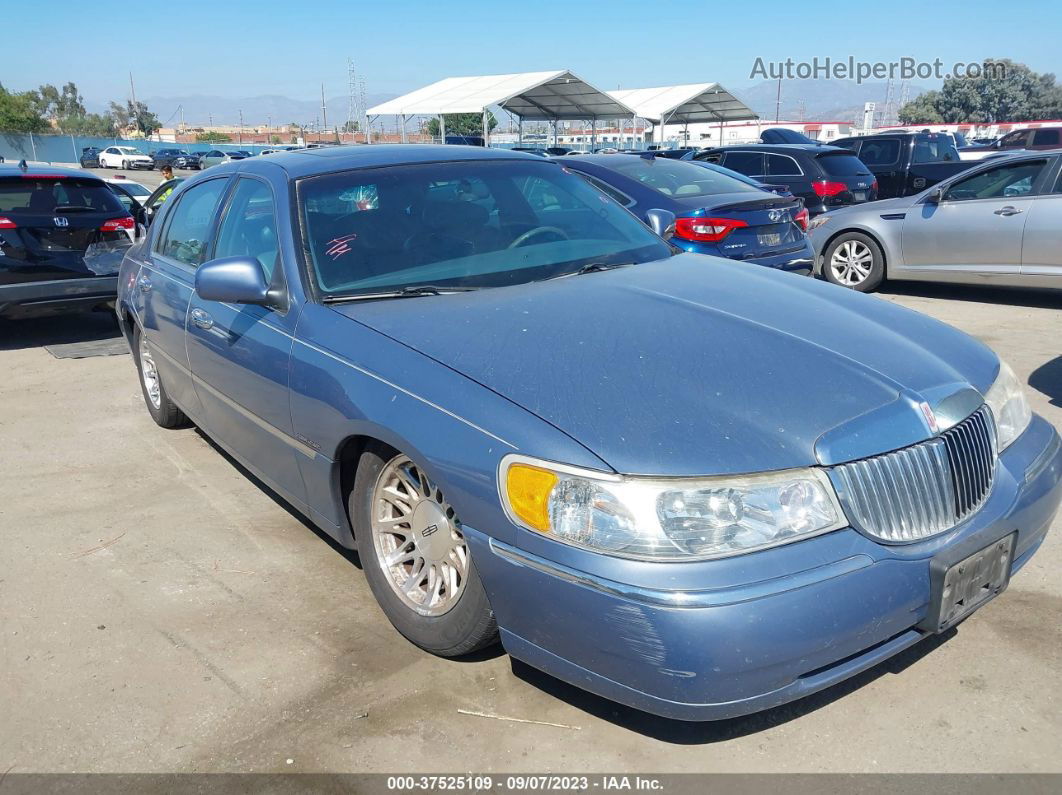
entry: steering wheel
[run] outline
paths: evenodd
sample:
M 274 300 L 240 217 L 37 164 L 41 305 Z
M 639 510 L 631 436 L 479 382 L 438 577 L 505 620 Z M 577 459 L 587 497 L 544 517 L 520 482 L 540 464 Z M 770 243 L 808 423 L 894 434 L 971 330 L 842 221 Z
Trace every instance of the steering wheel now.
M 520 235 L 507 246 L 507 249 L 512 249 L 521 246 L 528 240 L 537 235 L 545 233 L 552 233 L 564 240 L 570 240 L 570 238 L 564 230 L 554 226 L 540 226 L 525 232 Z

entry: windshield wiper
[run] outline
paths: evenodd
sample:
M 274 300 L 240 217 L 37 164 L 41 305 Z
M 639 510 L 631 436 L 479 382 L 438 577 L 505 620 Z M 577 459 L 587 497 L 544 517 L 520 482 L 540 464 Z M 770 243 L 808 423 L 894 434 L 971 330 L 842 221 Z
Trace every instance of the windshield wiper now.
M 564 278 L 579 275 L 610 270 L 630 266 L 637 263 L 631 262 L 611 263 L 599 262 L 591 262 L 584 265 L 574 271 L 565 272 L 548 278 L 551 279 Z
M 398 290 L 374 293 L 369 293 L 346 295 L 330 295 L 322 298 L 323 303 L 336 303 L 361 300 L 415 297 L 430 295 L 439 295 L 477 290 L 482 288 L 471 286 L 457 286 L 443 287 L 432 285 L 416 285 L 404 287 Z

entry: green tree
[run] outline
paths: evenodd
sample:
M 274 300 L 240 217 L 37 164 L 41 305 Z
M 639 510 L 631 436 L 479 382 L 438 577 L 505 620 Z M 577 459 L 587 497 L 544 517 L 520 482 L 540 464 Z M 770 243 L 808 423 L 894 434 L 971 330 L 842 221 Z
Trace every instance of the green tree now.
M 279 144 L 281 143 L 281 139 L 279 135 L 278 135 L 273 134 L 270 138 L 270 143 L 273 144 Z
M 58 124 L 63 118 L 84 116 L 87 114 L 82 98 L 74 82 L 69 82 L 59 89 L 50 84 L 42 84 L 37 91 L 40 113 Z
M 445 117 L 447 135 L 481 136 L 483 132 L 482 115 L 478 113 L 462 113 L 460 114 L 448 114 Z M 440 136 L 439 118 L 432 118 L 427 121 L 426 130 L 429 135 Z M 497 121 L 493 114 L 488 111 L 488 125 L 491 131 L 497 126 Z
M 1062 86 L 1056 85 L 1054 74 L 1034 72 L 1023 64 L 1006 59 L 989 59 L 984 62 L 979 77 L 946 78 L 940 91 L 924 95 L 900 109 L 900 119 L 911 118 L 904 123 L 928 123 L 933 121 L 949 123 L 992 123 L 1000 121 L 1023 121 L 1062 117 Z M 938 118 L 925 119 L 933 110 Z
M 232 141 L 232 137 L 226 134 L 213 131 L 198 133 L 196 136 L 196 141 L 200 142 L 223 143 Z
M 161 128 L 161 123 L 155 114 L 150 111 L 144 102 L 136 101 L 128 100 L 125 105 L 111 101 L 110 106 L 110 114 L 119 129 L 133 129 L 146 136 L 150 135 Z
M 358 132 L 360 128 L 359 122 L 355 120 L 349 120 L 344 123 L 342 128 L 343 132 L 347 133 L 351 133 Z
M 68 116 L 58 120 L 58 129 L 65 134 L 104 137 L 113 137 L 117 135 L 118 130 L 112 117 L 106 115 L 88 113 L 81 115 Z
M 39 111 L 39 97 L 36 92 L 23 92 L 15 93 L 9 92 L 0 85 L 0 131 L 16 133 L 37 133 L 44 132 L 49 129 L 49 124 Z
M 939 97 L 939 91 L 930 91 L 920 95 L 914 100 L 902 106 L 898 112 L 898 117 L 901 124 L 909 125 L 922 124 L 939 124 L 944 122 L 944 118 L 937 109 L 937 104 Z

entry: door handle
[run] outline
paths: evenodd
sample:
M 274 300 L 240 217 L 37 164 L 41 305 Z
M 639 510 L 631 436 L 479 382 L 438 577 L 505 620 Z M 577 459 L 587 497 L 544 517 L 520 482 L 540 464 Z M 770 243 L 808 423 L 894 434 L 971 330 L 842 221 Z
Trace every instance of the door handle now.
M 1013 215 L 1020 214 L 1022 210 L 1009 205 L 998 209 L 994 211 L 994 215 L 995 214 L 1008 217 Z
M 140 290 L 145 293 L 150 292 L 152 288 L 152 283 L 150 278 L 145 275 L 141 275 L 138 281 L 138 285 Z
M 192 310 L 191 317 L 194 324 L 201 329 L 209 329 L 213 327 L 214 322 L 210 315 L 202 309 L 197 308 Z

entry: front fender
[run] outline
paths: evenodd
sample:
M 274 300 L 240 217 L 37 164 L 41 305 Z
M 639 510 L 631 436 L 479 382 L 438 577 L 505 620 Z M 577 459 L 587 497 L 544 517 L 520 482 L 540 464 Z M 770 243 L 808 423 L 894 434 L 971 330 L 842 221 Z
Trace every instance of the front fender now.
M 345 501 L 340 451 L 351 437 L 362 436 L 384 442 L 412 457 L 440 486 L 464 523 L 512 544 L 514 529 L 501 510 L 495 476 L 502 457 L 515 451 L 590 468 L 609 470 L 605 463 L 573 439 L 516 404 L 430 358 L 322 305 L 310 304 L 300 318 L 292 353 L 290 376 L 292 422 L 296 439 L 307 449 L 299 461 L 314 520 L 344 543 L 349 543 Z

